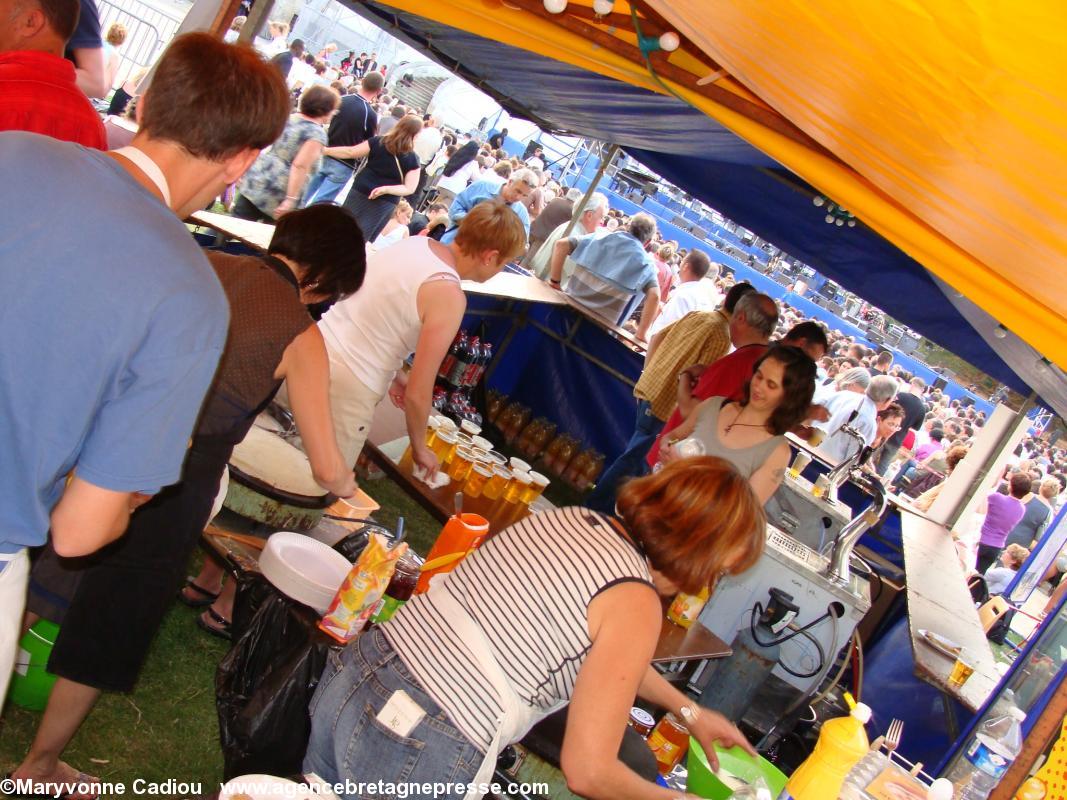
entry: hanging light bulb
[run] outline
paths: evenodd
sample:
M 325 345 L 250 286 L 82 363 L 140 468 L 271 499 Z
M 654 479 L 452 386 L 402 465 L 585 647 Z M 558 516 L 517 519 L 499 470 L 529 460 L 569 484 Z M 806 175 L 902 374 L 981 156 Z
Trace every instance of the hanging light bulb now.
M 994 330 L 993 335 L 998 339 L 1005 339 L 1008 332 L 1006 328 L 1002 325 L 998 325 Z
M 667 52 L 672 52 L 678 49 L 680 45 L 680 38 L 678 34 L 672 31 L 667 31 L 659 37 L 659 44 L 661 49 Z
M 563 13 L 566 9 L 568 0 L 543 0 L 544 9 L 552 14 L 558 14 Z
M 854 219 L 849 219 L 847 223 L 848 227 L 855 227 L 856 225 L 856 220 Z
M 812 198 L 812 202 L 814 206 L 819 207 L 823 206 L 827 200 L 823 196 L 817 195 Z
M 845 226 L 844 225 L 844 220 L 838 217 L 835 221 L 835 225 L 839 227 Z
M 828 214 L 824 217 L 824 221 L 828 224 L 833 224 L 834 220 L 834 216 L 832 214 Z
M 613 12 L 614 8 L 614 0 L 594 0 L 593 5 L 593 9 L 596 14 L 600 16 L 605 16 Z

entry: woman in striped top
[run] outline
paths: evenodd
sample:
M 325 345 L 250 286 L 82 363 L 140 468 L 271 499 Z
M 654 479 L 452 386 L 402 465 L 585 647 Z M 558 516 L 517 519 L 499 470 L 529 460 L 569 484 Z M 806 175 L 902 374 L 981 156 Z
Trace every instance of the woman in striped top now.
M 499 751 L 552 711 L 570 703 L 560 763 L 572 791 L 588 798 L 678 798 L 679 794 L 646 782 L 616 758 L 635 694 L 679 714 L 710 755 L 713 743 L 749 745 L 733 725 L 711 710 L 701 709 L 668 684 L 650 664 L 662 623 L 661 597 L 681 591 L 696 593 L 723 574 L 739 573 L 755 563 L 763 547 L 766 519 L 747 481 L 725 460 L 703 457 L 669 465 L 658 473 L 627 483 L 618 496 L 618 518 L 577 507 L 531 516 L 496 535 L 401 609 L 389 623 L 370 630 L 330 660 L 311 704 L 312 732 L 304 767 L 332 783 L 448 783 L 452 786 L 437 797 L 480 797 L 476 784 L 488 782 Z M 348 797 L 388 796 L 388 786 L 351 788 Z

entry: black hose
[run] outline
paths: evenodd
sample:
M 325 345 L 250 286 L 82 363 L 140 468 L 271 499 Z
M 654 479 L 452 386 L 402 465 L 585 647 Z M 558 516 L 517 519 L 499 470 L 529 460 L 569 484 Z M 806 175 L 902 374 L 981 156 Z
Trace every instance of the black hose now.
M 769 641 L 762 641 L 757 634 L 757 618 L 762 615 L 762 606 L 758 601 L 752 609 L 750 616 L 750 634 L 755 642 L 764 647 L 783 644 L 801 634 L 814 644 L 819 654 L 819 663 L 815 670 L 808 674 L 799 673 L 790 668 L 784 661 L 779 660 L 778 664 L 792 676 L 802 679 L 812 678 L 822 670 L 826 660 L 825 652 L 822 647 L 820 642 L 808 632 L 812 627 L 833 615 L 829 608 L 826 614 L 814 620 L 807 625 L 794 631 L 790 635 Z
M 820 673 L 825 663 L 826 655 L 819 641 L 805 630 L 798 632 L 814 644 L 819 654 L 819 664 L 811 673 L 800 673 L 793 670 L 782 660 L 778 662 L 781 667 L 792 676 L 802 679 L 808 679 L 814 677 Z

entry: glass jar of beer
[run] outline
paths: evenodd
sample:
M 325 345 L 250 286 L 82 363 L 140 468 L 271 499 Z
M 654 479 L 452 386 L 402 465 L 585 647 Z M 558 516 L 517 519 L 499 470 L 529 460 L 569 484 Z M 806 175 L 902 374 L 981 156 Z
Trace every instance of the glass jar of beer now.
M 493 467 L 493 472 L 492 476 L 483 488 L 482 493 L 484 497 L 490 500 L 499 500 L 503 495 L 511 480 L 511 472 L 505 467 L 496 463 Z
M 463 493 L 473 498 L 477 498 L 481 496 L 485 487 L 493 475 L 493 467 L 489 464 L 476 462 L 472 466 L 463 489 Z
M 582 451 L 573 457 L 561 476 L 564 482 L 574 488 L 578 488 L 580 480 L 589 468 L 591 461 L 591 457 L 589 451 Z
M 499 416 L 507 401 L 507 397 L 495 390 L 490 390 L 487 394 L 487 415 L 488 421 L 495 424 Z
M 577 489 L 584 491 L 594 486 L 603 470 L 605 459 L 605 455 L 594 450 L 590 454 L 587 467 L 578 477 Z
M 453 431 L 442 428 L 437 433 L 433 450 L 439 461 L 442 466 L 446 466 L 450 462 L 458 444 L 457 439 L 457 434 Z
M 512 473 L 511 479 L 506 488 L 504 494 L 504 500 L 508 503 L 518 503 L 529 487 L 531 482 L 531 477 L 529 473 L 521 471 L 516 471 Z
M 528 505 L 535 501 L 544 491 L 550 483 L 549 479 L 541 473 L 532 471 L 528 473 L 531 481 L 521 497 L 521 502 Z
M 448 469 L 449 476 L 453 481 L 464 482 L 471 470 L 475 460 L 475 456 L 472 448 L 465 446 L 459 446 L 456 450 Z

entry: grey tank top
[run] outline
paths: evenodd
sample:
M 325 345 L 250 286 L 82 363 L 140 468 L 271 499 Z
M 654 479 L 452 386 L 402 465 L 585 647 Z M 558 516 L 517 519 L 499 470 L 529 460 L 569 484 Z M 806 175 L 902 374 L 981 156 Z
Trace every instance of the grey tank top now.
M 733 448 L 724 444 L 719 437 L 717 428 L 719 415 L 725 398 L 719 397 L 710 400 L 700 413 L 692 436 L 703 443 L 707 455 L 719 457 L 730 462 L 744 477 L 749 478 L 759 469 L 779 445 L 787 440 L 782 436 L 775 436 L 764 442 L 749 447 Z

